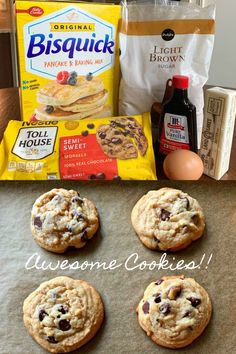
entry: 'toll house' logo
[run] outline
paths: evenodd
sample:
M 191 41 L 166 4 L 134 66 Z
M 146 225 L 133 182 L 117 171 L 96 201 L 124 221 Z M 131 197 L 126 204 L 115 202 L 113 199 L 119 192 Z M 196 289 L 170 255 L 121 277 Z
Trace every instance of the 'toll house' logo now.
M 33 127 L 31 128 L 22 128 L 20 129 L 16 140 L 12 150 L 13 154 L 23 159 L 28 160 L 39 160 L 45 158 L 53 153 L 55 144 L 58 127 Z
M 161 35 L 163 40 L 167 41 L 171 41 L 175 36 L 175 32 L 171 29 L 167 28 L 169 29 L 165 29 L 162 33 Z

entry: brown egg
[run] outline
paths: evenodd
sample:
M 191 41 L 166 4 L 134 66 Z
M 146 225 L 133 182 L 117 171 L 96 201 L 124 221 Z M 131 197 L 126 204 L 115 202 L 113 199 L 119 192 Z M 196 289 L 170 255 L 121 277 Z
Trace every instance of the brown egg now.
M 203 163 L 200 157 L 195 153 L 191 151 L 187 150 L 176 150 L 167 155 L 164 161 L 163 167 L 165 175 L 172 180 L 198 180 L 202 176 L 203 172 Z

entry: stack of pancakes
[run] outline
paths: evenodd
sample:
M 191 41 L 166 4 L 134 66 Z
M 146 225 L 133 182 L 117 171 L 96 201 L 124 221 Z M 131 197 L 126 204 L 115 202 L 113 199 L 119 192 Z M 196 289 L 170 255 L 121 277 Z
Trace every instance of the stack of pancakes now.
M 89 117 L 93 117 L 96 118 L 110 116 L 111 112 L 109 107 L 105 105 L 108 95 L 108 91 L 105 90 L 103 81 L 97 77 L 93 77 L 91 80 L 87 80 L 85 76 L 77 76 L 77 81 L 75 85 L 68 85 L 70 84 L 63 85 L 53 80 L 38 90 L 37 95 L 37 100 L 41 105 L 35 109 L 36 119 L 39 120 L 77 120 Z M 48 113 L 51 109 L 52 113 Z

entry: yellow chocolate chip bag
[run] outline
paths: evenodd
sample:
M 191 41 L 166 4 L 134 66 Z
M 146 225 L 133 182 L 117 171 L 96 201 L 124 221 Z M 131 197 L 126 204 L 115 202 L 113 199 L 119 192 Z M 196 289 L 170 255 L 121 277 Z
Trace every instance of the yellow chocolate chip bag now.
M 146 113 L 141 116 L 128 116 L 107 118 L 89 119 L 78 121 L 64 121 L 30 122 L 10 121 L 0 145 L 0 180 L 55 180 L 59 179 L 68 180 L 156 180 L 155 161 L 152 143 L 150 115 Z

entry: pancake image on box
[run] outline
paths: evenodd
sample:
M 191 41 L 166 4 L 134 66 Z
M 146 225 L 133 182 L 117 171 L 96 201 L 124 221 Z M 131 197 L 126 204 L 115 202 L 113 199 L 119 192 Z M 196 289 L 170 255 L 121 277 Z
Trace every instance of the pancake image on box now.
M 96 207 L 91 201 L 86 198 L 82 198 L 79 193 L 73 190 L 67 190 L 62 188 L 60 189 L 53 189 L 37 198 L 32 208 L 31 217 L 31 228 L 32 234 L 36 242 L 43 248 L 49 251 L 57 253 L 64 253 L 70 245 L 76 248 L 81 248 L 85 246 L 88 240 L 92 238 L 96 232 L 99 226 L 99 221 Z
M 139 200 L 134 207 L 131 214 L 131 218 L 132 224 L 141 242 L 147 247 L 154 250 L 167 251 L 177 251 L 185 248 L 202 236 L 205 228 L 205 218 L 202 210 L 197 200 L 180 190 L 169 188 L 162 188 L 162 189 L 150 191 Z
M 104 124 L 99 126 L 96 133 L 97 141 L 105 154 L 111 158 L 115 158 L 123 160 L 128 159 L 137 158 L 139 152 L 141 156 L 145 156 L 148 146 L 148 142 L 143 130 L 143 127 L 139 124 L 135 118 L 131 117 L 125 118 L 117 118 L 113 120 L 108 124 Z
M 93 338 L 101 326 L 104 316 L 104 308 L 101 297 L 95 288 L 88 283 L 82 280 L 75 280 L 69 277 L 61 276 L 52 279 L 43 283 L 25 299 L 23 306 L 23 317 L 24 323 L 30 335 L 44 348 L 52 353 L 67 353 L 79 348 Z
M 37 100 L 41 105 L 35 109 L 35 116 L 37 120 L 62 120 L 66 119 L 71 120 L 78 120 L 90 117 L 110 116 L 111 112 L 109 107 L 105 105 L 108 97 L 108 91 L 104 88 L 104 84 L 102 80 L 90 74 L 86 76 L 78 76 L 76 72 L 62 71 L 58 73 L 56 81 L 51 81 L 37 91 Z
M 192 343 L 196 338 L 200 336 L 208 324 L 210 320 L 212 312 L 212 306 L 210 298 L 206 290 L 193 279 L 182 276 L 165 276 L 155 282 L 152 282 L 145 290 L 144 295 L 137 308 L 138 318 L 139 323 L 142 328 L 155 343 L 164 347 L 171 348 L 182 348 Z

